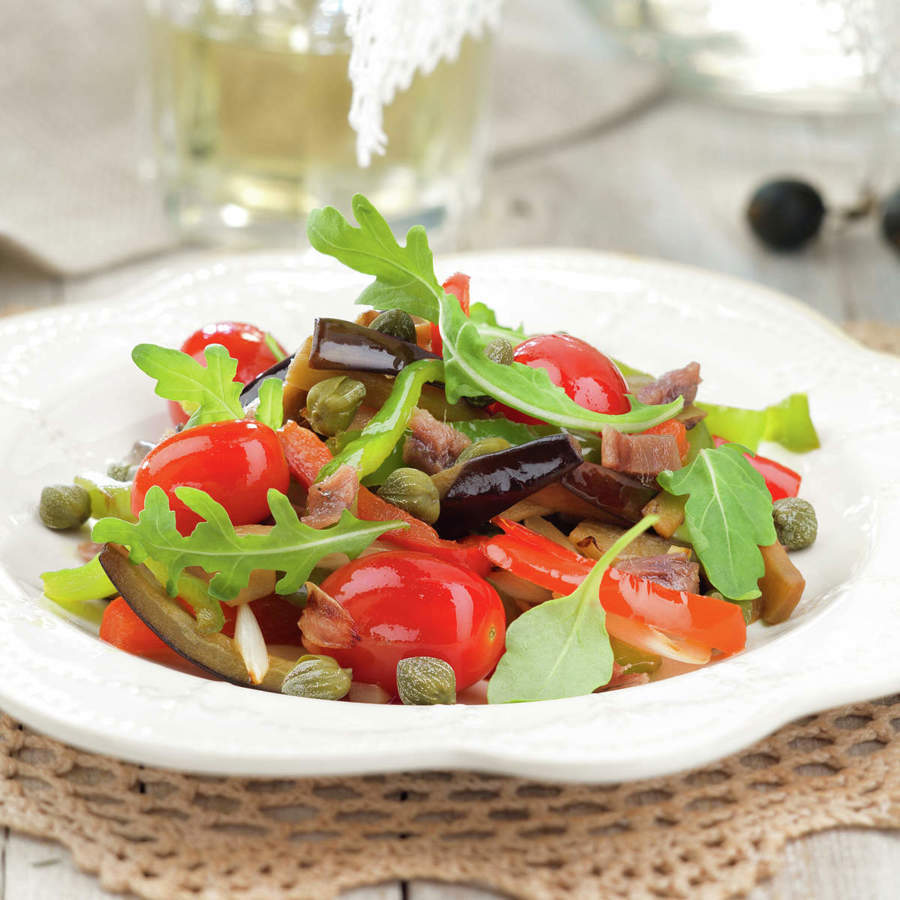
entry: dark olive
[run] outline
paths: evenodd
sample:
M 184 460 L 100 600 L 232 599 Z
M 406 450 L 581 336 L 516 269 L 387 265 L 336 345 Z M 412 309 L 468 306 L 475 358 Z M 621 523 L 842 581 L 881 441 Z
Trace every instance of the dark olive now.
M 881 208 L 881 228 L 884 238 L 892 245 L 895 250 L 900 251 L 900 188 L 897 188 L 882 201 Z
M 797 249 L 814 237 L 820 229 L 825 213 L 825 206 L 819 192 L 809 184 L 797 179 L 785 178 L 766 182 L 755 191 L 749 202 L 746 213 L 751 229 L 764 244 L 775 250 L 786 251 Z

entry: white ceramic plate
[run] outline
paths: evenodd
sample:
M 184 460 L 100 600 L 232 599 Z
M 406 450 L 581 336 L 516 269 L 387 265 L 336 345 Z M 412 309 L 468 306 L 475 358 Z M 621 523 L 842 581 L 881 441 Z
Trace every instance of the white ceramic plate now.
M 462 269 L 473 275 L 474 295 L 490 302 L 507 322 L 524 321 L 530 331 L 567 329 L 638 367 L 659 372 L 698 358 L 703 368 L 702 398 L 759 407 L 793 391 L 808 391 L 824 447 L 803 457 L 770 450 L 804 474 L 803 494 L 815 504 L 821 525 L 817 544 L 794 557 L 808 579 L 806 597 L 790 621 L 776 628 L 752 627 L 747 651 L 718 665 L 650 685 L 569 700 L 493 707 L 388 707 L 296 699 L 199 679 L 124 654 L 48 610 L 40 594 L 39 572 L 76 564 L 75 539 L 43 530 L 34 512 L 41 487 L 105 465 L 139 437 L 154 438 L 167 424 L 164 406 L 128 356 L 139 340 L 178 346 L 188 333 L 210 320 L 233 318 L 259 323 L 287 343 L 300 343 L 316 314 L 347 315 L 365 279 L 320 258 L 253 256 L 169 276 L 99 302 L 0 320 L 0 472 L 0 707 L 35 728 L 82 747 L 143 763 L 210 773 L 294 776 L 414 769 L 469 768 L 552 779 L 607 781 L 653 776 L 698 765 L 737 750 L 796 716 L 900 689 L 900 499 L 897 452 L 900 441 L 900 360 L 866 351 L 799 303 L 748 284 L 664 263 L 571 251 L 530 251 L 473 255 L 439 261 L 439 273 Z

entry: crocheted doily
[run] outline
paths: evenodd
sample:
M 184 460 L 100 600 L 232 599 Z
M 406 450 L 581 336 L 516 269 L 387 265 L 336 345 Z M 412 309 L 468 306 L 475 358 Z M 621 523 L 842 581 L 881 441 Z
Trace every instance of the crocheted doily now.
M 70 849 L 79 868 L 98 874 L 103 887 L 148 898 L 327 898 L 356 885 L 417 878 L 478 884 L 519 897 L 734 897 L 774 870 L 786 840 L 836 826 L 900 827 L 900 694 L 874 702 L 856 704 L 797 721 L 748 749 L 702 769 L 663 778 L 612 786 L 559 785 L 505 777 L 453 772 L 287 780 L 200 777 L 138 766 L 75 750 L 0 715 L 0 825 L 58 841 Z M 879 349 L 900 350 L 900 330 L 863 322 L 847 330 Z
M 691 773 L 616 786 L 556 785 L 496 776 L 446 772 L 287 781 L 197 777 L 141 767 L 74 750 L 0 716 L 0 824 L 62 842 L 82 869 L 98 874 L 104 887 L 148 898 L 329 898 L 346 888 L 398 879 L 422 878 L 478 884 L 524 898 L 583 897 L 734 897 L 774 870 L 786 840 L 838 825 L 900 827 L 900 695 L 877 702 L 853 705 L 792 724 L 744 752 Z

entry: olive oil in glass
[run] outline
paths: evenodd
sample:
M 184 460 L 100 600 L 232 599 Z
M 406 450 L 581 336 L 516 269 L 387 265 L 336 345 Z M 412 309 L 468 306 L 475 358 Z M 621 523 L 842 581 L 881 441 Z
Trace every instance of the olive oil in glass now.
M 442 61 L 428 74 L 417 73 L 409 87 L 384 108 L 384 129 L 389 140 L 385 156 L 374 154 L 368 169 L 356 164 L 356 134 L 347 122 L 352 90 L 347 71 L 351 48 L 338 2 L 299 0 L 188 2 L 152 2 L 149 7 L 153 62 L 153 88 L 158 162 L 168 210 L 186 235 L 215 242 L 260 244 L 295 243 L 301 238 L 308 211 L 328 203 L 348 212 L 352 193 L 364 192 L 397 229 L 420 223 L 437 230 L 445 245 L 453 243 L 460 220 L 478 203 L 485 155 L 486 90 L 490 60 L 489 38 L 465 37 L 456 60 Z

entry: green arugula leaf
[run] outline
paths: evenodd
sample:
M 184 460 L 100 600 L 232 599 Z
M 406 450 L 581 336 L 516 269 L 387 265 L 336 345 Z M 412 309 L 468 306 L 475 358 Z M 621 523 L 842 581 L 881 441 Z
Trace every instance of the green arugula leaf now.
M 766 568 L 759 547 L 772 545 L 776 540 L 772 514 L 772 500 L 763 478 L 744 457 L 745 448 L 735 444 L 726 444 L 716 449 L 702 449 L 692 463 L 679 470 L 662 472 L 657 477 L 660 486 L 671 495 L 688 495 L 685 507 L 685 523 L 694 548 L 712 585 L 728 599 L 740 601 L 759 597 L 758 582 Z
M 283 423 L 283 403 L 282 398 L 284 384 L 282 380 L 276 377 L 271 377 L 265 379 L 260 385 L 258 397 L 258 403 L 255 414 L 256 420 L 275 430 L 281 427 Z
M 742 444 L 752 452 L 756 452 L 761 441 L 777 442 L 792 452 L 801 453 L 811 451 L 821 445 L 810 415 L 808 396 L 804 393 L 795 393 L 761 410 L 753 410 L 723 405 L 700 403 L 695 404 L 708 413 L 705 421 L 711 433 L 732 442 Z
M 499 417 L 491 419 L 476 419 L 452 422 L 452 426 L 474 441 L 489 437 L 499 437 L 508 441 L 512 445 L 520 445 L 553 434 L 559 433 L 560 429 L 554 426 L 538 425 L 531 425 L 514 422 L 504 417 Z
M 354 270 L 375 276 L 376 281 L 366 289 L 356 302 L 381 310 L 395 308 L 436 322 L 438 317 L 437 298 L 441 296 L 442 289 L 434 274 L 433 259 L 424 228 L 416 225 L 408 231 L 405 248 L 398 244 L 385 220 L 363 195 L 357 193 L 352 199 L 352 211 L 360 227 L 355 228 L 333 207 L 312 210 L 307 221 L 307 234 L 311 245 L 320 252 L 333 256 Z
M 612 675 L 614 657 L 605 623 L 605 613 L 598 596 L 603 577 L 609 566 L 628 544 L 658 521 L 658 516 L 647 516 L 620 537 L 598 561 L 584 580 L 571 595 L 546 601 L 524 613 L 509 626 L 506 636 L 506 650 L 488 684 L 488 702 L 495 703 L 558 699 L 588 694 L 608 683 Z
M 234 380 L 238 364 L 222 345 L 212 344 L 205 348 L 206 367 L 181 351 L 150 344 L 139 344 L 132 350 L 132 359 L 141 370 L 157 380 L 155 392 L 159 397 L 197 406 L 184 427 L 242 418 L 244 413 L 240 400 L 242 385 Z
M 682 397 L 666 405 L 646 406 L 631 397 L 632 411 L 621 415 L 598 414 L 582 408 L 551 382 L 546 371 L 515 363 L 506 367 L 488 360 L 482 351 L 490 337 L 480 331 L 481 325 L 464 314 L 457 298 L 446 294 L 434 275 L 433 259 L 424 230 L 419 225 L 409 230 L 405 249 L 397 243 L 385 221 L 366 198 L 357 193 L 351 202 L 359 227 L 354 229 L 333 206 L 311 212 L 306 229 L 312 246 L 356 270 L 376 276 L 376 281 L 366 289 L 357 301 L 380 309 L 397 308 L 439 323 L 446 366 L 445 391 L 451 403 L 463 397 L 490 395 L 504 404 L 556 426 L 594 432 L 608 424 L 623 432 L 639 432 L 674 417 L 683 407 Z M 481 318 L 489 318 L 485 312 L 478 313 Z
M 164 565 L 168 579 L 166 587 L 170 595 L 175 596 L 180 575 L 186 567 L 196 566 L 213 575 L 208 588 L 210 597 L 220 601 L 233 600 L 248 583 L 251 572 L 256 569 L 275 570 L 284 573 L 275 586 L 279 594 L 289 594 L 299 589 L 320 559 L 330 553 L 343 552 L 353 559 L 387 530 L 408 526 L 399 522 L 362 522 L 345 510 L 339 522 L 329 528 L 317 529 L 301 524 L 286 495 L 274 490 L 268 491 L 268 502 L 275 524 L 268 533 L 237 535 L 224 508 L 203 491 L 188 487 L 175 488 L 176 497 L 203 518 L 190 535 L 182 536 L 175 527 L 175 518 L 164 491 L 156 484 L 147 492 L 144 508 L 135 524 L 112 518 L 102 519 L 95 524 L 92 535 L 94 541 L 119 543 L 129 547 L 131 561 L 138 564 L 150 559 Z
M 477 326 L 466 317 L 455 297 L 445 294 L 440 299 L 440 321 L 445 367 L 445 388 L 448 400 L 454 403 L 462 397 L 488 394 L 497 400 L 522 412 L 559 427 L 585 431 L 596 431 L 608 424 L 625 433 L 639 432 L 669 419 L 678 413 L 684 405 L 682 397 L 666 405 L 646 406 L 630 395 L 631 411 L 620 415 L 600 414 L 579 406 L 551 381 L 546 370 L 516 363 L 506 366 L 491 362 L 483 352 L 484 343 Z
M 510 341 L 514 346 L 525 340 L 527 336 L 521 324 L 517 329 L 507 328 L 498 324 L 495 312 L 483 302 L 475 302 L 470 305 L 469 317 L 478 327 L 479 331 L 486 343 L 496 338 L 502 338 Z

